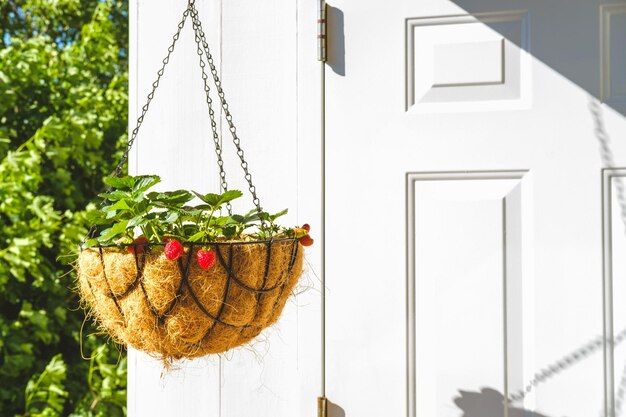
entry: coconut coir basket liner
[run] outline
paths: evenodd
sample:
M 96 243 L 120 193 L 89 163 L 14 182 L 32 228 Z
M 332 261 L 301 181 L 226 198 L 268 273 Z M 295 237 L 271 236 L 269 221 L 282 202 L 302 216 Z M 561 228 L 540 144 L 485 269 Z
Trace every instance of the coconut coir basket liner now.
M 162 245 L 142 245 L 146 250 L 141 253 L 128 253 L 125 246 L 88 248 L 81 251 L 77 265 L 79 286 L 82 298 L 91 308 L 99 324 L 107 330 L 117 342 L 130 345 L 137 349 L 162 356 L 166 360 L 197 357 L 223 352 L 248 342 L 277 320 L 302 271 L 303 251 L 297 239 L 278 239 L 262 242 L 222 242 L 209 245 L 217 254 L 217 262 L 210 270 L 203 270 L 197 265 L 196 254 L 200 246 L 185 243 L 185 254 L 176 261 L 169 261 L 163 253 Z

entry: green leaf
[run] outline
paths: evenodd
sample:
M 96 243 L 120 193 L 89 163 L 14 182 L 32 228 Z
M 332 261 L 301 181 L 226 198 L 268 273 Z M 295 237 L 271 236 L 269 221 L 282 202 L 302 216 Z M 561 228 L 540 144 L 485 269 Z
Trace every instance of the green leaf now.
M 195 209 L 204 210 L 210 210 L 214 207 L 208 204 L 202 204 L 200 205 L 195 206 Z
M 135 217 L 134 217 L 129 220 L 125 228 L 125 229 L 132 228 L 146 224 L 148 220 L 144 215 L 140 215 Z
M 193 192 L 198 198 L 213 208 L 217 208 L 226 203 L 236 199 L 242 196 L 244 194 L 238 190 L 229 190 L 221 194 L 216 194 L 210 193 L 203 195 L 198 193 L 194 191 Z
M 135 177 L 135 182 L 133 186 L 133 193 L 139 193 L 145 191 L 160 182 L 160 177 L 155 175 L 143 175 Z
M 26 399 L 26 414 L 30 416 L 53 417 L 60 417 L 64 407 L 68 393 L 64 388 L 64 384 L 66 377 L 67 368 L 60 354 L 56 354 L 49 362 L 42 373 L 30 379 L 25 389 Z
M 179 213 L 175 212 L 176 211 L 172 211 L 170 212 L 163 212 L 161 215 L 161 221 L 164 223 L 171 223 L 176 222 L 179 218 Z
M 221 205 L 241 197 L 243 194 L 241 191 L 237 190 L 229 190 L 220 195 L 219 205 Z
M 222 228 L 222 232 L 223 234 L 226 238 L 230 238 L 234 237 L 237 233 L 238 229 L 237 226 L 233 225 L 229 225 Z
M 203 195 L 194 191 L 192 191 L 198 198 L 209 206 L 209 208 L 213 208 L 216 207 L 219 201 L 219 195 L 211 193 L 209 193 L 205 195 Z
M 86 219 L 89 224 L 96 225 L 100 225 L 105 224 L 107 223 L 105 215 L 102 211 L 97 210 L 93 210 L 86 213 Z
M 148 199 L 145 198 L 145 194 L 143 192 L 139 192 L 139 193 L 133 195 L 132 200 L 132 202 L 137 203 L 142 203 Z
M 198 207 L 183 206 L 181 210 L 181 215 L 183 215 L 185 219 L 192 219 L 199 215 L 203 213 L 205 209 L 202 209 Z
M 142 199 L 142 200 L 134 204 L 131 208 L 134 214 L 139 214 L 146 213 L 146 214 L 152 209 L 152 205 L 148 199 Z
M 251 223 L 257 221 L 259 221 L 261 217 L 257 209 L 253 209 L 246 213 L 244 221 L 241 223 L 247 223 L 245 224 Z
M 127 201 L 128 200 L 122 199 L 123 200 L 116 201 L 116 203 L 102 208 L 103 211 L 118 210 L 130 210 L 130 207 Z
M 129 220 L 123 220 L 113 225 L 111 228 L 104 230 L 99 239 L 100 241 L 104 243 L 112 241 L 115 238 L 125 234 Z
M 233 215 L 229 217 L 231 218 L 233 222 L 237 223 L 242 224 L 246 223 L 246 217 L 241 215 L 233 214 Z
M 84 244 L 84 247 L 88 247 L 87 248 L 95 246 L 99 244 L 99 243 L 97 239 L 87 239 Z
M 131 194 L 129 192 L 120 190 L 115 190 L 109 193 L 103 193 L 99 194 L 99 196 L 110 201 L 116 201 L 124 199 L 128 199 L 132 198 Z
M 188 238 L 186 239 L 190 242 L 195 242 L 202 241 L 206 236 L 206 232 L 202 231 L 201 231 L 194 234 Z
M 175 190 L 177 191 L 157 192 L 152 192 L 148 194 L 148 198 L 157 206 L 162 207 L 170 207 L 168 206 L 182 207 L 186 203 L 190 201 L 194 198 L 192 194 L 188 191 L 184 190 Z
M 269 216 L 270 220 L 273 222 L 278 218 L 287 214 L 288 213 L 288 209 L 285 209 L 275 214 Z
M 106 215 L 105 220 L 107 221 L 102 224 L 106 224 L 110 223 L 108 221 L 115 218 L 117 215 L 118 217 L 118 212 L 115 210 L 109 210 L 111 211 L 106 211 Z
M 131 191 L 136 181 L 136 177 L 130 176 L 119 177 L 115 177 L 109 176 L 111 177 L 106 177 L 102 180 L 105 184 L 117 189 Z

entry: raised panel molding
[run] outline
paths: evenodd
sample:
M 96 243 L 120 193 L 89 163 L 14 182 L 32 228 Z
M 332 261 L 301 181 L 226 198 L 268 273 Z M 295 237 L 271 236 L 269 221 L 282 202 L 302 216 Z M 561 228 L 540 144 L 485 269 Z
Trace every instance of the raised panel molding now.
M 626 368 L 626 351 L 623 343 L 626 337 L 626 303 L 620 302 L 615 302 L 615 295 L 618 294 L 617 300 L 622 300 L 621 294 L 626 293 L 626 259 L 623 255 L 626 251 L 626 168 L 608 168 L 603 170 L 602 181 L 603 235 L 604 327 L 604 367 L 605 389 L 605 417 L 615 417 L 615 411 L 618 407 L 616 396 L 622 385 L 623 373 Z
M 623 53 L 624 49 L 624 39 L 626 36 L 626 3 L 617 3 L 613 4 L 600 5 L 600 15 L 601 71 L 601 100 L 611 104 L 626 104 L 626 55 Z
M 523 389 L 532 374 L 533 348 L 532 278 L 532 210 L 531 175 L 527 170 L 513 171 L 493 171 L 418 173 L 407 173 L 407 409 L 409 417 L 448 416 L 454 401 L 467 401 L 472 392 L 487 388 L 504 398 Z M 531 409 L 532 394 L 516 405 Z M 449 315 L 450 311 L 466 311 L 460 315 Z M 454 309 L 446 308 L 453 303 Z
M 433 60 L 434 66 L 433 81 L 432 88 L 463 86 L 495 85 L 504 83 L 504 39 L 490 41 L 438 44 L 434 45 L 434 55 Z M 461 66 L 464 71 L 458 71 Z
M 406 111 L 418 113 L 431 112 L 486 111 L 528 108 L 531 101 L 528 14 L 525 10 L 461 15 L 406 18 Z

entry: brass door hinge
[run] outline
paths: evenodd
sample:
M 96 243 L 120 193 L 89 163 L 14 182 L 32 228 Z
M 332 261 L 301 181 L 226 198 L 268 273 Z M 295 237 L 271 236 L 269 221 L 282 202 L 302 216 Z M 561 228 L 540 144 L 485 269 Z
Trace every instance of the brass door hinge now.
M 318 28 L 317 36 L 318 52 L 318 61 L 325 62 L 326 60 L 326 45 L 327 41 L 326 32 L 326 4 L 325 0 L 318 0 L 317 28 Z
M 318 411 L 317 416 L 320 417 L 327 417 L 327 398 L 322 396 L 317 398 L 317 407 Z

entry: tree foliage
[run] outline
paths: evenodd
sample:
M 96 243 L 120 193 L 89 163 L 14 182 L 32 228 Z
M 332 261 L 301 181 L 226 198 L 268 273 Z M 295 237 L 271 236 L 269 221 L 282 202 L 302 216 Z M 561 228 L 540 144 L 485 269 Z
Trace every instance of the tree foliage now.
M 86 231 L 86 208 L 103 188 L 102 180 L 112 169 L 126 140 L 127 104 L 127 1 L 112 0 L 0 0 L 0 416 L 54 417 L 121 416 L 125 414 L 126 367 L 124 356 L 85 325 L 82 349 L 92 360 L 82 360 L 80 346 L 84 313 L 79 308 L 70 265 L 76 255 L 77 245 Z

